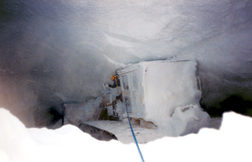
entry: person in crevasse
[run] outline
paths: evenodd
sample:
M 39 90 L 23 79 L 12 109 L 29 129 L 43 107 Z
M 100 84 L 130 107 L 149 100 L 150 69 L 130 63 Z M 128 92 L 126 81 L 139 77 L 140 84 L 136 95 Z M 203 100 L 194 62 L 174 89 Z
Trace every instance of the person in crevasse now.
M 118 74 L 113 75 L 111 76 L 111 80 L 114 81 L 113 85 L 109 84 L 109 87 L 114 88 L 118 87 L 119 85 L 120 87 L 120 79 Z
M 120 79 L 118 74 L 113 75 L 111 76 L 111 80 L 114 82 L 113 85 L 109 84 L 108 87 L 113 88 L 117 88 L 117 93 L 120 95 L 116 96 L 116 100 L 121 100 L 122 102 L 122 93 L 119 93 L 118 87 L 120 87 Z
M 113 85 L 109 84 L 108 86 L 111 88 L 116 88 L 117 90 L 117 94 L 120 94 L 116 96 L 116 101 L 115 99 L 112 103 L 113 113 L 113 117 L 116 117 L 111 119 L 118 120 L 119 120 L 117 110 L 116 112 L 118 100 L 123 101 L 122 98 L 122 93 L 120 92 L 119 91 L 118 87 L 120 87 L 120 79 L 118 74 L 116 74 L 111 76 L 111 80 L 114 82 Z

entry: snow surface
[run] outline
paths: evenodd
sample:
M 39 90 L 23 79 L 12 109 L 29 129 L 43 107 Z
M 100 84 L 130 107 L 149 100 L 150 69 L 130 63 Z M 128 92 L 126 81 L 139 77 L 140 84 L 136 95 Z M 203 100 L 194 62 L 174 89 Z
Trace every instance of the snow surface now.
M 190 59 L 195 58 L 198 62 L 199 75 L 202 80 L 202 102 L 208 106 L 218 106 L 219 102 L 231 95 L 238 95 L 245 99 L 251 100 L 252 79 L 251 74 L 252 68 L 251 64 L 252 38 L 252 0 L 224 0 L 220 1 L 214 0 L 164 0 L 160 1 L 154 0 L 58 0 L 52 1 L 42 0 L 38 1 L 28 0 L 8 0 L 2 9 L 8 15 L 3 18 L 0 41 L 1 58 L 0 73 L 7 78 L 1 78 L 1 88 L 4 93 L 0 94 L 1 104 L 9 109 L 23 121 L 29 127 L 34 126 L 32 114 L 36 108 L 38 96 L 49 96 L 55 93 L 59 93 L 73 100 L 82 101 L 99 96 L 102 89 L 102 84 L 110 81 L 110 77 L 116 69 L 125 64 L 143 61 L 169 58 L 184 59 Z
M 187 128 L 189 121 L 194 122 L 195 129 L 197 130 L 198 122 L 202 124 L 201 126 L 208 126 L 209 118 L 208 114 L 202 111 L 199 105 L 199 101 L 201 97 L 201 91 L 197 90 L 196 69 L 196 64 L 197 64 L 195 60 L 185 62 L 170 62 L 157 64 L 153 63 L 146 63 L 146 67 L 147 71 L 144 76 L 144 93 L 145 113 L 144 119 L 154 122 L 160 128 L 168 135 L 173 136 L 177 136 L 183 134 Z
M 45 128 L 41 129 L 35 128 L 26 128 L 18 119 L 5 109 L 1 108 L 0 111 L 0 162 L 31 162 L 58 161 L 65 162 L 74 161 L 78 162 L 87 161 L 141 161 L 141 160 L 136 147 L 134 143 L 125 145 L 117 141 L 105 142 L 97 141 L 89 135 L 83 132 L 76 127 L 71 125 L 67 125 L 55 130 L 49 130 Z M 251 126 L 252 122 L 251 118 L 231 112 L 224 114 L 222 124 L 220 130 L 204 128 L 197 134 L 192 134 L 181 137 L 167 137 L 150 142 L 146 144 L 139 144 L 143 155 L 146 162 L 151 161 L 192 161 L 199 162 L 204 161 L 208 162 L 217 161 L 241 161 L 246 162 L 251 161 L 250 154 L 252 142 L 251 140 L 252 132 Z
M 80 101 L 99 96 L 102 89 L 102 83 L 109 82 L 111 74 L 124 63 L 128 63 L 167 58 L 188 59 L 195 58 L 199 63 L 199 74 L 202 80 L 202 102 L 210 106 L 218 106 L 218 102 L 231 95 L 239 95 L 245 99 L 252 100 L 252 68 L 251 64 L 252 38 L 252 0 L 221 0 L 165 0 L 161 1 L 153 0 L 70 0 L 41 1 L 27 0 L 7 0 L 3 6 L 3 13 L 8 15 L 1 21 L 0 54 L 1 92 L 0 97 L 1 107 L 5 107 L 21 119 L 29 127 L 34 126 L 33 113 L 39 96 L 49 96 L 54 93 L 59 93 L 74 100 Z M 91 159 L 90 161 L 106 160 L 135 161 L 140 159 L 133 144 L 125 145 L 115 141 L 109 143 L 96 141 L 76 128 L 68 125 L 55 131 L 44 129 L 27 129 L 16 118 L 1 110 L 0 157 L 2 161 L 83 161 L 83 159 Z M 140 146 L 147 161 L 185 161 L 189 160 L 194 161 L 249 161 L 251 142 L 251 118 L 244 117 L 233 113 L 226 113 L 224 117 L 221 130 L 202 129 L 199 134 L 176 138 L 165 138 Z

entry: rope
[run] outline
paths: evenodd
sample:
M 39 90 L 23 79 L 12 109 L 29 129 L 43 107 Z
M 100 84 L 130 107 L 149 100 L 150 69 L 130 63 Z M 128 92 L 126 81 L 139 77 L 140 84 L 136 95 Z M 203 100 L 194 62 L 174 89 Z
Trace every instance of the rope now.
M 132 134 L 133 137 L 136 145 L 139 153 L 142 160 L 142 162 L 144 162 L 144 159 L 140 149 L 136 138 L 131 124 L 129 117 L 128 108 L 127 109 L 128 104 L 126 102 L 126 110 L 129 123 Z

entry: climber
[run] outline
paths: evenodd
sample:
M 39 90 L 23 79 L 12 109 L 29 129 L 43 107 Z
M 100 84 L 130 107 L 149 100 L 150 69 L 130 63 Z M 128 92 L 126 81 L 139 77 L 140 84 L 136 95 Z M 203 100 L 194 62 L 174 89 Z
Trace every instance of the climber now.
M 118 74 L 113 75 L 111 76 L 111 80 L 114 82 L 113 85 L 109 84 L 106 86 L 112 88 L 116 88 L 117 89 L 117 93 L 120 94 L 116 96 L 116 99 L 117 101 L 120 100 L 122 101 L 122 94 L 118 88 L 119 86 L 120 88 L 120 79 Z
M 119 85 L 120 87 L 120 79 L 118 74 L 113 75 L 111 76 L 111 80 L 114 81 L 113 85 L 109 84 L 109 87 L 114 88 L 118 87 Z

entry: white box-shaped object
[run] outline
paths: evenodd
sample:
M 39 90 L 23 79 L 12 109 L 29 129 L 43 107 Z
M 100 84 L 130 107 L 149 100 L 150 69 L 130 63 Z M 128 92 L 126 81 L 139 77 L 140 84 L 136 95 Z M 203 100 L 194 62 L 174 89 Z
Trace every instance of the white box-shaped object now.
M 123 99 L 124 104 L 128 104 L 129 116 L 135 118 L 142 118 L 147 121 L 151 121 L 155 123 L 160 125 L 160 119 L 168 119 L 161 122 L 166 122 L 171 117 L 174 112 L 175 108 L 179 106 L 184 106 L 192 104 L 198 104 L 201 97 L 201 93 L 196 75 L 196 70 L 197 62 L 194 60 L 183 60 L 179 61 L 173 60 L 167 60 L 163 61 L 159 61 L 141 62 L 136 64 L 132 64 L 122 69 L 117 71 L 120 77 Z

